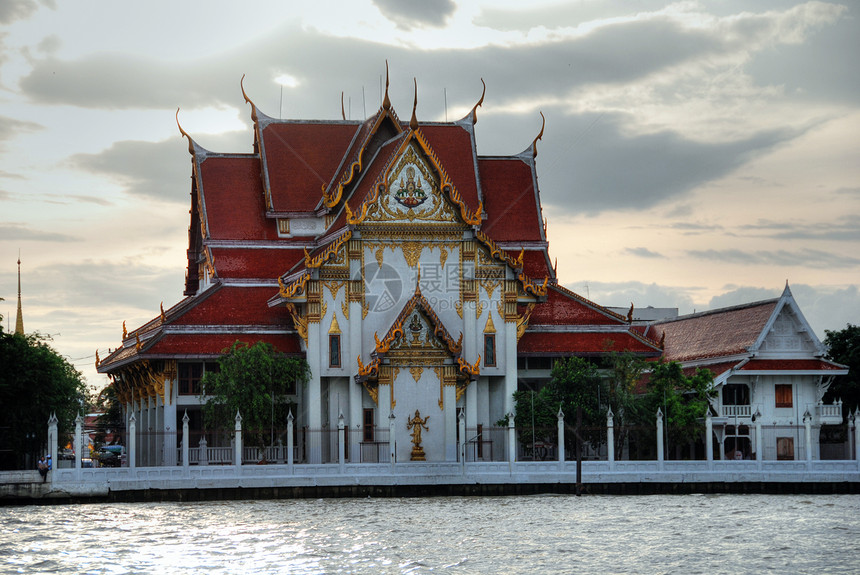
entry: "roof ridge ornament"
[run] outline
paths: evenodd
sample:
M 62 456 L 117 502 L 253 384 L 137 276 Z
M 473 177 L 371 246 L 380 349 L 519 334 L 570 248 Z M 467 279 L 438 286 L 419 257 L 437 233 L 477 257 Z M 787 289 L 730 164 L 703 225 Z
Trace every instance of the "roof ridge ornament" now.
M 341 106 L 342 118 L 345 122 L 346 121 L 344 105 L 344 93 L 342 90 L 341 95 Z M 325 183 L 323 186 L 324 190 L 325 188 Z
M 483 90 L 481 96 L 479 100 L 472 109 L 470 114 L 472 119 L 472 124 L 475 125 L 477 121 L 476 111 L 478 107 L 481 107 L 483 103 L 486 91 L 486 84 L 481 77 L 481 82 L 483 86 Z
M 410 122 L 410 129 L 414 131 L 418 129 L 418 123 L 416 114 L 417 104 L 417 79 L 413 77 L 414 83 L 414 97 L 412 115 Z
M 391 109 L 391 103 L 388 92 L 389 86 L 389 70 L 388 61 L 386 58 L 386 71 L 385 90 L 383 102 L 382 107 L 386 111 Z
M 240 81 L 240 86 L 245 102 L 249 104 L 252 108 L 252 112 L 251 117 L 255 124 L 258 122 L 257 109 L 256 105 L 253 102 L 248 96 L 244 88 L 244 81 L 245 75 L 244 73 Z
M 188 150 L 190 155 L 194 156 L 195 154 L 194 142 L 192 138 L 182 127 L 178 119 L 178 115 L 181 108 L 177 107 L 176 116 L 176 123 L 182 137 L 188 138 Z
M 544 133 L 545 125 L 545 117 L 541 110 L 540 114 L 542 118 L 542 126 L 540 132 L 533 141 L 532 146 L 532 157 L 536 159 L 537 153 L 537 141 L 542 139 Z

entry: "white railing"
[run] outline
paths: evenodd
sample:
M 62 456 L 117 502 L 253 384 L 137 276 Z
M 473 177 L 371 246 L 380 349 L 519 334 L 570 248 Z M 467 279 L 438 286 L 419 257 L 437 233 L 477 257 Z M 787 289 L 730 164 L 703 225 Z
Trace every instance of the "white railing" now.
M 842 402 L 840 401 L 829 405 L 820 403 L 816 406 L 818 418 L 839 418 L 841 422 L 842 412 Z
M 750 418 L 752 413 L 751 409 L 751 405 L 723 405 L 722 408 L 724 417 L 733 417 Z

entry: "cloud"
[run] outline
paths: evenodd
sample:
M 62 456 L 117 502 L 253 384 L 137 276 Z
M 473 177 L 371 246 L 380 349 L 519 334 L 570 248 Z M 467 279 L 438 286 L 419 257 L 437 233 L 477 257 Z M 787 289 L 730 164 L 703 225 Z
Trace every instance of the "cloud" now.
M 34 0 L 5 0 L 0 3 L 0 24 L 9 24 L 17 20 L 24 20 L 30 17 L 38 8 L 38 3 Z
M 0 222 L 0 240 L 13 242 L 30 241 L 53 242 L 59 242 L 63 243 L 77 241 L 82 241 L 77 237 L 53 232 L 49 232 L 33 229 L 23 224 L 10 222 Z
M 643 247 L 638 247 L 636 248 L 626 248 L 624 251 L 625 254 L 645 258 L 664 258 L 665 256 L 659 253 L 651 251 L 647 248 Z
M 405 29 L 428 26 L 433 27 L 440 27 L 444 26 L 448 18 L 455 12 L 456 6 L 453 0 L 373 0 L 373 4 L 378 8 L 385 17 Z
M 662 308 L 680 308 L 682 314 L 693 310 L 695 305 L 692 295 L 701 288 L 658 285 L 654 283 L 648 284 L 636 281 L 616 282 L 599 282 L 584 280 L 564 284 L 574 292 L 584 296 L 601 305 L 612 307 L 629 307 L 629 302 L 633 302 L 635 307 L 643 308 L 648 306 Z
M 191 164 L 186 141 L 178 137 L 159 142 L 129 141 L 117 142 L 107 149 L 95 154 L 75 154 L 66 160 L 73 168 L 109 178 L 120 183 L 128 194 L 138 197 L 151 198 L 173 202 L 187 202 L 190 189 L 189 182 Z M 194 141 L 206 146 L 214 146 L 213 151 L 232 151 L 243 148 L 250 154 L 253 135 L 249 132 L 232 132 L 216 135 L 203 135 Z M 84 201 L 99 203 L 99 198 L 84 196 Z
M 41 125 L 31 122 L 19 120 L 3 116 L 0 116 L 0 141 L 11 139 L 20 133 L 31 132 L 37 131 L 43 129 Z
M 860 258 L 819 250 L 805 248 L 792 251 L 784 250 L 769 251 L 765 250 L 755 251 L 745 251 L 736 249 L 714 250 L 694 250 L 686 251 L 687 255 L 694 258 L 747 265 L 801 266 L 817 269 L 843 269 L 860 266 Z
M 860 228 L 857 224 L 860 219 L 860 214 L 850 214 L 830 221 L 824 226 L 810 226 L 810 222 L 760 220 L 754 224 L 739 227 L 740 232 L 753 232 L 749 235 L 756 237 L 765 237 L 782 240 L 814 240 L 860 242 Z

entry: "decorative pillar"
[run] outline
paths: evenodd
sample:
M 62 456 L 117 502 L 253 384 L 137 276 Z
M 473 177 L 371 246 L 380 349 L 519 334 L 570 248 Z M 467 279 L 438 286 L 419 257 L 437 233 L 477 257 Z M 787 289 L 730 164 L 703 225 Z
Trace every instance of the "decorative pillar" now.
M 190 466 L 189 455 L 189 417 L 186 410 L 182 419 L 183 426 L 182 427 L 182 453 L 181 457 L 182 461 L 182 465 L 185 469 Z
M 208 443 L 205 437 L 205 435 L 201 435 L 198 445 L 198 466 L 208 466 Z
M 610 469 L 614 468 L 615 457 L 614 444 L 614 415 L 610 407 L 607 413 L 607 458 L 609 463 Z
M 52 413 L 48 421 L 48 453 L 51 459 L 52 464 L 55 468 L 59 466 L 58 453 L 58 419 L 55 413 Z M 53 473 L 49 475 L 52 479 L 54 475 Z
M 128 463 L 130 468 L 135 468 L 136 466 L 137 453 L 136 444 L 136 434 L 137 432 L 136 427 L 137 419 L 135 413 L 132 411 L 129 421 L 129 435 L 128 458 Z
M 507 415 L 508 423 L 508 460 L 511 465 L 516 461 L 517 446 L 516 441 L 516 434 L 514 418 L 514 414 L 510 411 Z
M 657 456 L 658 466 L 662 469 L 664 460 L 664 448 L 663 415 L 661 408 L 658 407 L 656 418 L 657 448 Z
M 344 416 L 341 411 L 338 416 L 338 460 L 340 471 L 343 474 L 345 461 L 345 441 L 349 440 L 345 436 L 344 430 L 345 430 Z
M 74 439 L 75 457 L 75 470 L 79 473 L 82 466 L 82 457 L 83 443 L 82 439 L 83 425 L 84 420 L 81 414 L 78 415 L 75 420 L 75 435 Z
M 805 429 L 805 459 L 809 465 L 812 460 L 812 436 L 811 429 L 812 417 L 807 409 L 803 416 L 803 421 Z
M 565 438 L 564 427 L 564 414 L 560 406 L 557 416 L 557 442 L 558 450 L 557 448 L 559 467 L 559 471 L 563 470 L 565 458 L 565 447 L 564 442 Z
M 395 429 L 395 422 L 396 418 L 394 413 L 395 412 L 391 411 L 388 416 L 389 424 L 389 443 L 390 463 L 393 471 L 394 466 L 396 462 L 396 452 Z
M 855 459 L 858 463 L 858 467 L 860 467 L 860 407 L 858 407 L 855 412 L 854 417 L 855 422 L 854 435 Z
M 235 417 L 234 438 L 234 464 L 239 468 L 242 464 L 242 455 L 243 451 L 242 438 L 242 418 L 238 410 Z
M 713 424 L 710 406 L 706 406 L 705 423 L 705 448 L 706 460 L 710 466 L 713 461 Z
M 459 427 L 459 431 L 460 443 L 458 452 L 461 463 L 464 465 L 466 461 L 466 446 L 467 442 L 466 431 L 466 418 L 465 414 L 461 411 L 459 415 L 459 419 L 458 423 Z
M 292 474 L 294 470 L 294 419 L 295 419 L 291 411 L 289 411 L 287 419 L 287 462 L 289 473 Z
M 442 391 L 443 397 L 443 401 L 445 408 L 443 414 L 444 427 L 445 461 L 450 461 L 452 462 L 457 460 L 457 451 L 456 438 L 458 421 L 456 413 L 457 409 L 456 387 L 453 385 L 443 385 Z M 468 385 L 471 387 L 475 386 L 474 381 Z

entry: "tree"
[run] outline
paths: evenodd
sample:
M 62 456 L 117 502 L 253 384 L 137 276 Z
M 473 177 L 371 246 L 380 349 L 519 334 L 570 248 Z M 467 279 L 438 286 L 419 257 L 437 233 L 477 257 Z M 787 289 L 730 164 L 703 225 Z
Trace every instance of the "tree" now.
M 636 421 L 636 386 L 640 382 L 647 365 L 644 359 L 630 352 L 612 353 L 607 357 L 606 363 L 608 370 L 608 401 L 613 413 L 613 422 L 615 429 L 615 454 L 621 454 L 628 439 L 630 428 Z
M 666 441 L 673 446 L 687 445 L 696 440 L 703 434 L 704 426 L 700 424 L 709 406 L 710 401 L 717 393 L 713 386 L 713 375 L 708 369 L 699 369 L 691 376 L 686 376 L 681 365 L 676 362 L 666 362 L 661 358 L 659 362 L 651 364 L 646 394 L 637 405 L 637 414 L 640 424 L 653 426 L 658 408 L 662 411 L 666 430 Z
M 272 438 L 275 422 L 282 423 L 286 420 L 290 394 L 295 393 L 295 384 L 308 382 L 310 371 L 305 359 L 289 357 L 277 351 L 271 344 L 260 342 L 253 345 L 237 341 L 218 361 L 220 370 L 206 373 L 202 381 L 204 408 L 204 422 L 210 428 L 222 428 L 231 429 L 237 412 L 241 415 L 244 435 L 250 439 L 249 444 L 262 448 Z
M 824 342 L 829 348 L 826 358 L 849 367 L 849 374 L 836 377 L 824 398 L 828 403 L 840 398 L 843 402 L 843 411 L 846 415 L 855 411 L 860 405 L 860 326 L 847 324 L 845 328 L 837 331 L 825 330 L 825 338 Z
M 112 431 L 114 443 L 122 444 L 123 435 L 121 432 L 125 427 L 125 421 L 123 407 L 117 395 L 115 385 L 112 381 L 110 384 L 103 388 L 96 398 L 94 408 L 99 414 L 96 419 L 97 429 L 93 439 L 95 444 L 98 445 L 105 443 L 107 430 Z
M 70 436 L 74 426 L 74 420 L 86 404 L 86 389 L 82 374 L 48 344 L 49 338 L 39 334 L 22 335 L 5 333 L 0 329 L 0 418 L 3 438 L 0 442 L 0 449 L 6 450 L 0 458 L 0 468 L 23 468 L 29 464 L 28 458 L 36 456 L 47 447 L 47 422 L 51 414 L 55 413 L 58 419 L 58 431 L 60 438 Z

